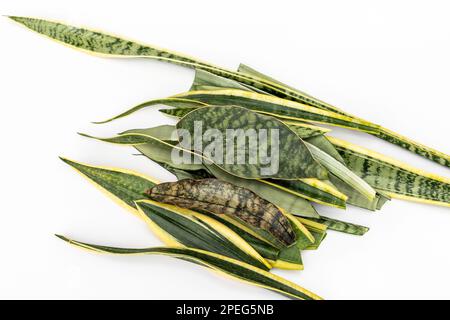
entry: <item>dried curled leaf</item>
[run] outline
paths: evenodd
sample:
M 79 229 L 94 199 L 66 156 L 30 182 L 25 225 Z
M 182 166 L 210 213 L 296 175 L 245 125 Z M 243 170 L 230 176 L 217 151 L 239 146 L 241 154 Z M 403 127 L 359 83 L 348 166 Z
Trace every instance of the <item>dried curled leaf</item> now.
M 296 236 L 289 221 L 277 207 L 254 193 L 248 190 L 217 179 L 201 179 L 197 180 L 189 179 L 185 179 L 177 182 L 171 182 L 159 184 L 153 187 L 146 192 L 147 196 L 153 200 L 195 210 L 207 211 L 216 214 L 225 214 L 238 219 L 254 227 L 267 231 L 287 246 L 292 244 L 296 241 Z

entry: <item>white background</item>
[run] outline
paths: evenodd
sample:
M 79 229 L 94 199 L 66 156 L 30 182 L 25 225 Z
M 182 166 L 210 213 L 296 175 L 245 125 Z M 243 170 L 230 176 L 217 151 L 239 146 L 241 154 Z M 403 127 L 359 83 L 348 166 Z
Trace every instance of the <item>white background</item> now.
M 1 199 L 0 204 L 0 298 L 32 298 L 243 299 L 277 299 L 282 297 L 274 293 L 217 276 L 196 265 L 161 256 L 127 257 L 94 255 L 71 247 L 54 237 L 53 233 L 61 233 L 83 241 L 123 247 L 142 247 L 160 244 L 143 223 L 113 203 L 57 158 L 61 155 L 88 163 L 129 168 L 166 180 L 174 178 L 147 159 L 132 156 L 133 149 L 92 141 L 76 135 L 77 131 L 107 136 L 131 128 L 155 126 L 173 121 L 151 108 L 127 118 L 104 126 L 93 126 L 89 121 L 102 120 L 145 100 L 167 96 L 188 90 L 194 71 L 156 61 L 102 59 L 72 50 L 37 35 L 0 16 Z M 326 101 L 448 153 L 449 121 L 450 30 L 449 7 L 445 1 L 94 1 L 9 1 L 1 0 L 0 14 L 36 16 L 99 29 L 185 53 L 231 69 L 243 62 Z M 319 250 L 304 253 L 305 271 L 275 271 L 328 299 L 386 299 L 449 298 L 450 242 L 450 211 L 446 208 L 396 201 L 389 202 L 378 214 L 352 208 L 342 211 L 319 207 L 321 213 L 370 226 L 372 230 L 362 238 L 331 232 Z M 449 170 L 366 135 L 335 130 L 335 135 L 377 150 L 432 172 L 449 176 Z

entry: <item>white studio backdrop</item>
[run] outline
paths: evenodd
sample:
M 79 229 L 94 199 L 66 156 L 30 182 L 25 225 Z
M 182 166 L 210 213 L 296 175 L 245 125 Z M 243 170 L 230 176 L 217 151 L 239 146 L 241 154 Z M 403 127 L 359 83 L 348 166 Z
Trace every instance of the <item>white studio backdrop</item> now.
M 152 107 L 107 125 L 92 125 L 90 121 L 103 120 L 145 100 L 167 96 L 188 90 L 194 71 L 156 61 L 103 59 L 68 49 L 0 17 L 0 95 L 2 147 L 1 166 L 0 239 L 2 246 L 0 269 L 0 298 L 222 299 L 277 299 L 282 297 L 274 293 L 221 277 L 193 264 L 162 256 L 126 257 L 94 255 L 71 247 L 54 237 L 55 232 L 87 242 L 124 247 L 156 246 L 160 244 L 143 223 L 107 198 L 57 158 L 61 155 L 87 163 L 129 168 L 166 181 L 175 178 L 147 159 L 133 156 L 133 149 L 88 140 L 77 135 L 79 131 L 107 137 L 128 128 L 147 127 L 174 122 Z M 41 17 L 102 30 L 185 53 L 228 68 L 235 68 L 243 62 L 339 107 L 448 153 L 450 102 L 448 91 L 450 68 L 450 26 L 448 1 L 168 1 L 9 1 L 1 0 L 0 14 Z M 319 206 L 320 213 L 366 225 L 372 229 L 362 238 L 331 232 L 319 250 L 304 253 L 305 271 L 275 271 L 328 299 L 386 299 L 449 298 L 450 240 L 450 214 L 449 209 L 394 200 L 376 214 L 353 208 L 341 211 Z M 432 172 L 449 177 L 449 170 L 367 135 L 335 129 L 334 134 Z

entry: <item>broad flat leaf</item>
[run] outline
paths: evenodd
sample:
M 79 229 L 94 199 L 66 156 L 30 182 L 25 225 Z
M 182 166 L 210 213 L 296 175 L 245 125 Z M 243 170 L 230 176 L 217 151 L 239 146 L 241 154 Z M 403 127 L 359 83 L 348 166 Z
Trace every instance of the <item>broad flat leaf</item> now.
M 69 239 L 58 235 L 59 238 L 75 246 L 93 251 L 99 253 L 103 253 L 129 255 L 142 255 L 155 254 L 166 255 L 196 263 L 201 265 L 251 284 L 275 291 L 293 298 L 308 300 L 320 300 L 320 297 L 285 279 L 263 270 L 231 258 L 201 250 L 187 248 L 161 247 L 138 249 L 132 249 L 118 248 L 89 244 Z
M 138 208 L 143 215 L 150 220 L 150 225 L 166 232 L 168 236 L 173 238 L 179 243 L 186 247 L 199 249 L 209 251 L 242 261 L 262 269 L 269 270 L 270 266 L 251 246 L 233 231 L 218 221 L 193 211 L 177 207 L 148 200 L 137 202 Z
M 314 239 L 314 243 L 304 249 L 307 250 L 317 250 L 325 238 L 326 238 L 327 232 L 328 227 L 324 224 L 314 221 L 316 219 L 297 217 L 295 218 L 300 221 L 310 232 L 313 235 Z
M 216 166 L 211 164 L 175 164 L 171 158 L 171 152 L 174 147 L 170 141 L 158 139 L 162 137 L 168 137 L 167 132 L 162 135 L 153 133 L 158 130 L 157 128 L 137 129 L 130 130 L 122 134 L 127 137 L 119 136 L 112 138 L 95 138 L 106 142 L 119 144 L 132 145 L 144 155 L 148 158 L 160 164 L 165 164 L 175 169 L 193 172 L 200 170 L 206 169 L 215 177 L 250 190 L 288 212 L 297 215 L 307 217 L 319 217 L 318 213 L 307 200 L 299 197 L 291 192 L 288 192 L 277 186 L 272 186 L 258 180 L 250 179 L 243 179 L 228 173 Z M 165 127 L 163 131 L 167 131 Z
M 446 206 L 450 206 L 450 179 L 426 172 L 362 147 L 350 143 L 336 138 L 330 138 L 330 140 L 341 154 L 349 168 L 374 188 L 391 197 L 401 199 Z
M 214 163 L 228 172 L 242 178 L 253 179 L 269 177 L 278 179 L 313 178 L 323 179 L 327 177 L 327 172 L 313 157 L 301 139 L 282 122 L 272 117 L 255 113 L 241 107 L 225 106 L 223 107 L 202 107 L 189 113 L 178 122 L 177 128 L 187 130 L 193 138 L 196 133 L 195 124 L 201 122 L 203 133 L 210 129 L 218 130 L 223 138 L 220 144 L 224 153 L 222 157 L 216 160 L 210 159 Z M 229 129 L 240 130 L 253 130 L 257 138 L 258 130 L 266 130 L 269 137 L 267 141 L 267 154 L 272 156 L 271 164 L 263 164 L 259 156 L 254 156 L 258 163 L 252 164 L 249 160 L 253 151 L 259 154 L 256 150 L 250 149 L 249 143 L 245 142 L 243 149 L 238 149 L 237 143 L 233 143 L 233 158 L 231 162 L 226 158 L 227 146 L 226 136 Z M 245 163 L 241 164 L 235 158 L 240 151 L 244 152 Z M 273 132 L 277 132 L 276 142 L 271 140 L 270 136 Z M 195 151 L 202 153 L 202 149 L 196 150 L 195 142 L 193 146 Z M 276 162 L 276 168 L 270 167 Z M 278 147 L 279 153 L 273 151 Z M 204 140 L 204 144 L 209 142 Z

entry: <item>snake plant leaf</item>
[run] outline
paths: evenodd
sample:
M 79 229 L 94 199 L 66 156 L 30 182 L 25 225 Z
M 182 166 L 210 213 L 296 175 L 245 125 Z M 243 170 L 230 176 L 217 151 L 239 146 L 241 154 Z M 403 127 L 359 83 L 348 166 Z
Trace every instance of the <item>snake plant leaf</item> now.
M 329 155 L 313 145 L 305 142 L 308 147 L 315 158 L 325 167 L 333 174 L 345 182 L 358 191 L 368 199 L 373 200 L 376 195 L 376 191 L 366 182 L 350 170 L 344 165 Z
M 376 136 L 386 141 L 396 145 L 416 154 L 425 158 L 433 161 L 443 166 L 450 167 L 450 155 L 444 153 L 424 145 L 418 142 L 412 140 L 391 130 L 385 128 L 380 126 L 378 134 Z
M 263 257 L 275 268 L 294 270 L 303 270 L 303 264 L 300 251 L 298 250 L 298 246 L 291 246 L 284 250 L 280 250 L 273 246 L 265 239 L 256 233 L 240 223 L 225 216 L 218 216 L 207 212 L 202 213 L 220 222 L 238 234 L 246 241 Z M 297 234 L 298 239 L 303 239 L 304 236 L 310 238 L 313 234 L 308 235 L 306 233 L 302 234 Z M 295 225 L 295 230 L 297 233 L 297 225 Z
M 313 125 L 300 121 L 295 121 L 283 119 L 279 119 L 281 120 L 293 130 L 300 138 L 305 139 L 312 138 L 318 136 L 320 136 L 332 130 L 326 128 Z
M 189 91 L 210 90 L 216 90 L 226 88 L 243 90 L 250 91 L 254 90 L 249 89 L 244 85 L 236 81 L 232 80 L 228 78 L 221 77 L 217 75 L 207 71 L 200 69 L 195 69 L 195 76 L 193 82 Z
M 125 139 L 104 138 L 96 138 L 107 142 L 118 143 L 133 144 L 133 142 L 142 142 L 142 136 L 149 137 L 145 144 L 134 145 L 135 148 L 148 158 L 158 163 L 163 163 L 173 168 L 190 172 L 207 169 L 214 177 L 222 180 L 250 190 L 288 212 L 297 215 L 307 217 L 320 217 L 315 209 L 307 200 L 300 198 L 295 194 L 292 191 L 288 192 L 277 186 L 272 186 L 258 180 L 243 179 L 228 173 L 214 165 L 196 164 L 175 164 L 171 158 L 171 153 L 174 146 L 166 140 L 172 137 L 171 131 L 174 126 L 165 126 L 146 129 L 136 129 L 125 131 L 124 135 L 132 136 L 136 135 L 138 141 L 134 141 L 129 137 Z
M 73 161 L 65 158 L 61 158 L 62 161 L 69 165 L 103 191 L 115 201 L 131 212 L 137 215 L 137 209 L 135 203 L 136 200 L 145 199 L 144 195 L 145 191 L 159 183 L 158 181 L 154 179 L 129 170 L 96 166 L 92 166 Z
M 297 215 L 296 219 L 300 221 L 310 232 L 313 235 L 314 239 L 314 243 L 305 248 L 305 250 L 317 250 L 325 238 L 326 238 L 328 226 L 313 220 L 317 220 L 315 219 L 298 217 Z
M 212 178 L 213 176 L 207 171 L 203 169 L 197 170 L 184 170 L 175 168 L 165 163 L 156 162 L 159 164 L 159 165 L 174 175 L 178 179 L 176 180 L 191 179 L 199 179 Z M 146 157 L 151 160 L 152 160 L 151 157 Z
M 345 208 L 345 204 L 347 199 L 346 195 L 340 192 L 332 186 L 330 186 L 319 180 L 315 179 L 287 180 L 275 180 L 269 179 L 260 181 L 268 184 L 285 191 L 317 203 L 341 208 Z M 178 179 L 187 178 L 205 178 L 212 177 L 204 170 L 202 165 L 190 164 L 174 164 L 170 156 L 171 150 L 165 143 L 160 149 L 156 143 L 145 145 L 139 145 L 135 146 L 137 150 L 150 159 L 161 165 L 167 170 L 176 175 Z M 176 139 L 172 131 L 176 130 L 174 126 L 166 125 L 145 129 L 134 129 L 126 131 L 122 134 L 133 133 L 140 133 L 152 136 L 157 139 L 166 141 Z
M 275 83 L 262 79 L 258 79 L 248 75 L 224 69 L 188 56 L 177 53 L 151 45 L 146 45 L 96 31 L 86 29 L 46 20 L 27 17 L 10 16 L 9 18 L 36 32 L 56 41 L 64 44 L 79 50 L 100 55 L 100 56 L 133 58 L 140 57 L 149 58 L 176 64 L 191 68 L 201 69 L 225 78 L 240 82 L 257 90 L 261 90 L 265 92 L 275 93 L 282 97 L 302 100 L 302 96 Z M 304 101 L 311 100 L 308 104 L 315 104 L 310 97 Z
M 271 264 L 275 268 L 291 270 L 303 270 L 304 268 L 301 252 L 296 246 L 291 246 L 280 251 L 278 259 Z
M 268 177 L 281 179 L 312 178 L 323 179 L 327 177 L 327 172 L 313 157 L 301 139 L 282 122 L 272 117 L 256 113 L 241 107 L 225 106 L 221 107 L 203 107 L 190 112 L 177 123 L 177 128 L 187 130 L 193 138 L 197 132 L 196 123 L 202 125 L 202 130 L 217 130 L 223 138 L 219 143 L 221 148 L 226 151 L 221 158 L 212 161 L 224 170 L 242 178 L 253 179 Z M 267 136 L 267 155 L 270 154 L 271 159 L 268 165 L 263 162 L 256 149 L 253 149 L 245 140 L 243 147 L 234 142 L 235 137 L 228 134 L 230 130 L 241 130 L 243 134 L 252 133 L 257 145 L 260 138 L 256 136 L 260 133 L 255 130 L 265 130 Z M 242 150 L 244 163 L 235 160 L 237 155 Z M 232 139 L 233 150 L 227 150 L 228 139 Z M 196 152 L 203 152 L 202 147 L 197 150 L 195 142 L 193 147 Z M 227 156 L 231 154 L 232 158 L 230 162 Z M 255 162 L 251 163 L 253 154 Z
M 371 133 L 379 138 L 394 144 L 421 156 L 445 166 L 450 167 L 450 156 L 444 153 L 434 149 L 412 140 L 393 131 L 378 125 L 378 133 Z M 306 98 L 306 100 L 300 99 L 292 99 L 292 100 L 301 102 L 321 109 L 328 110 L 356 119 L 363 121 L 366 121 L 356 117 L 347 113 L 342 110 L 309 95 L 304 92 L 297 90 L 282 83 L 245 65 L 241 64 L 239 67 L 238 72 L 260 79 L 264 79 L 270 82 L 275 83 L 286 89 Z
M 345 165 L 345 161 L 344 160 L 336 149 L 326 136 L 322 135 L 317 135 L 315 136 L 306 138 L 304 140 L 318 148 L 332 157 L 338 161 Z
M 315 240 L 315 242 L 306 248 L 304 249 L 307 250 L 317 250 L 320 246 L 326 237 L 327 236 L 327 232 L 325 231 L 310 231 L 313 236 L 314 236 Z
M 265 183 L 308 200 L 317 203 L 338 208 L 345 209 L 346 207 L 347 196 L 334 187 L 325 183 L 321 180 L 315 179 L 284 180 L 271 179 L 262 179 L 261 181 Z
M 450 168 L 450 156 L 406 138 L 389 130 L 348 114 L 337 108 L 302 92 L 288 87 L 261 74 L 258 76 L 252 75 L 247 72 L 236 72 L 217 67 L 190 57 L 152 46 L 144 45 L 128 40 L 94 31 L 45 20 L 25 17 L 10 16 L 11 19 L 35 31 L 52 39 L 80 50 L 111 57 L 126 57 L 130 58 L 143 57 L 164 61 L 192 68 L 202 69 L 222 77 L 237 81 L 248 87 L 282 98 L 327 111 L 343 115 L 355 121 L 355 129 L 366 131 L 384 140 L 395 144 L 408 150 Z M 361 127 L 360 122 L 366 123 Z M 376 132 L 372 131 L 377 128 Z
M 221 216 L 217 215 L 207 212 L 202 212 L 203 215 L 211 218 L 217 221 L 226 226 L 237 234 L 254 248 L 264 258 L 271 264 L 279 258 L 279 252 L 280 250 L 273 246 L 267 241 L 261 238 L 253 232 L 249 232 L 247 228 L 234 220 L 230 219 L 225 216 Z
M 346 203 L 355 206 L 372 211 L 380 210 L 385 203 L 392 198 L 383 193 L 376 189 L 376 194 L 374 199 L 370 200 L 348 184 L 343 181 L 332 174 L 330 174 L 329 177 L 330 181 L 328 183 L 334 186 L 344 194 L 348 197 Z
M 201 164 L 203 160 L 201 156 L 189 150 L 178 147 L 169 141 L 160 139 L 156 136 L 144 130 L 134 129 L 113 137 L 105 138 L 91 136 L 80 132 L 81 136 L 109 143 L 129 146 L 133 146 L 144 155 L 151 153 L 153 155 L 151 159 L 157 162 L 170 164 L 178 169 L 197 170 L 204 169 Z M 180 162 L 175 164 L 172 160 L 171 153 L 174 149 L 178 149 L 184 152 L 190 156 L 190 160 L 189 163 Z
M 155 227 L 167 233 L 168 236 L 174 238 L 177 242 L 186 247 L 194 248 L 216 253 L 248 263 L 261 269 L 268 270 L 271 268 L 270 264 L 266 261 L 244 240 L 240 236 L 230 229 L 216 220 L 193 211 L 177 207 L 148 200 L 137 202 L 138 209 L 143 215 L 150 220 L 151 227 Z
M 321 218 L 315 219 L 317 218 L 311 219 L 327 226 L 329 230 L 332 230 L 340 232 L 349 234 L 362 236 L 363 235 L 370 230 L 368 229 L 370 228 L 363 226 L 343 221 L 329 218 L 327 217 L 321 216 Z
M 446 206 L 450 206 L 450 179 L 426 172 L 391 158 L 348 142 L 330 136 L 330 140 L 340 153 L 346 162 L 347 166 L 370 185 L 384 194 L 393 198 L 402 199 L 426 203 Z
M 313 125 L 305 122 L 290 120 L 283 119 L 272 115 L 273 116 L 283 122 L 302 139 L 313 137 L 324 134 L 330 131 L 330 129 L 325 128 Z M 173 117 L 179 118 L 183 117 L 193 110 L 197 109 L 197 107 L 176 107 L 178 108 L 166 109 L 160 109 L 159 111 Z
M 104 192 L 117 203 L 140 218 L 144 217 L 139 212 L 136 205 L 136 201 L 145 200 L 145 191 L 159 183 L 159 182 L 151 178 L 129 170 L 114 168 L 110 168 L 88 165 L 62 158 L 61 159 L 90 181 L 98 188 Z M 253 237 L 251 245 L 255 244 L 257 251 L 262 250 L 266 255 L 269 254 L 269 258 L 273 259 L 278 256 L 278 250 L 272 247 L 262 240 Z M 244 231 L 240 229 L 234 229 L 234 232 L 238 231 L 240 235 L 244 235 Z M 167 235 L 159 233 L 159 237 L 167 239 Z M 246 235 L 247 239 L 252 238 L 248 235 Z M 220 219 L 216 219 L 220 223 Z
M 154 137 L 156 139 L 164 141 L 176 141 L 178 140 L 175 130 L 175 126 L 171 125 L 161 125 L 156 127 L 137 129 L 133 129 L 127 130 L 119 134 L 133 134 L 135 133 L 142 134 Z
M 131 108 L 120 114 L 108 119 L 103 121 L 93 122 L 95 124 L 102 124 L 110 122 L 117 119 L 125 117 L 140 110 L 150 106 L 161 105 L 165 105 L 173 107 L 181 107 L 179 108 L 188 107 L 197 107 L 206 106 L 207 104 L 198 101 L 186 99 L 172 98 L 165 98 L 161 99 L 156 99 L 147 101 L 137 105 Z
M 215 90 L 191 91 L 173 96 L 173 98 L 178 98 L 198 101 L 212 105 L 234 105 L 243 107 L 257 112 L 264 113 L 286 119 L 320 123 L 343 127 L 366 132 L 377 133 L 378 128 L 372 124 L 361 120 L 352 118 L 329 111 L 327 111 L 299 103 L 260 93 L 234 89 L 224 89 L 220 90 Z
M 192 262 L 209 268 L 242 281 L 271 290 L 275 291 L 293 298 L 305 300 L 320 300 L 320 297 L 301 287 L 285 279 L 261 269 L 234 259 L 217 254 L 201 250 L 188 248 L 166 247 L 160 247 L 137 249 L 132 249 L 118 248 L 89 244 L 69 239 L 63 236 L 56 235 L 61 239 L 77 247 L 90 250 L 94 252 L 101 253 L 128 255 L 144 255 L 157 254 L 170 256 Z
M 303 217 L 318 217 L 319 215 L 312 205 L 306 200 L 297 196 L 290 192 L 287 192 L 275 186 L 265 183 L 260 180 L 243 179 L 228 173 L 217 166 L 212 164 L 210 165 L 205 165 L 208 171 L 217 178 L 247 189 L 252 191 L 261 197 L 269 201 L 288 212 Z

